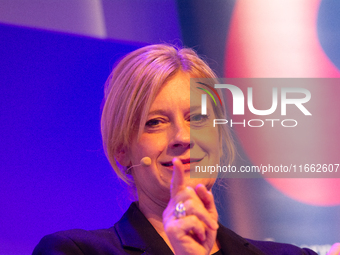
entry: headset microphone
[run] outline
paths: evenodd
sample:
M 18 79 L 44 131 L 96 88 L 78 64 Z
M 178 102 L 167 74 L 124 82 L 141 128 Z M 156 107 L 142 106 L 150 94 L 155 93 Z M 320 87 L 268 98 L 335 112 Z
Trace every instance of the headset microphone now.
M 140 165 L 145 166 L 150 166 L 151 164 L 151 158 L 149 157 L 143 157 L 140 162 Z
M 129 167 L 129 168 L 125 171 L 129 173 L 129 170 L 134 167 L 141 166 L 141 165 L 145 167 L 150 166 L 151 164 L 151 158 L 149 157 L 144 157 L 140 160 L 140 164 L 134 165 Z

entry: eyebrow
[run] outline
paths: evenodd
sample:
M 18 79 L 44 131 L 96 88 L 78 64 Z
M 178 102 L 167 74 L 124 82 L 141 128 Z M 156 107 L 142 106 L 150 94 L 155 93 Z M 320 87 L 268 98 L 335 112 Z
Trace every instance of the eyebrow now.
M 155 110 L 148 113 L 148 117 L 150 115 L 156 115 L 160 114 L 161 115 L 165 115 L 166 113 L 166 111 L 161 109 L 157 109 L 159 110 Z
M 167 111 L 160 109 L 156 110 L 155 110 L 148 113 L 148 116 L 153 115 L 167 115 Z M 191 106 L 190 108 L 190 112 L 193 111 L 195 111 L 199 109 L 200 111 L 201 107 L 202 106 Z
M 190 111 L 196 111 L 197 109 L 201 109 L 201 106 L 191 106 L 190 109 Z

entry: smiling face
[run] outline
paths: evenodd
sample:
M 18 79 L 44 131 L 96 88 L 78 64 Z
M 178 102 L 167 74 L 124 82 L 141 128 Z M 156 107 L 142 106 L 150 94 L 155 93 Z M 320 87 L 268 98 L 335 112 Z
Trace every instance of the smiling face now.
M 144 130 L 137 142 L 137 136 L 132 139 L 132 143 L 127 154 L 128 160 L 131 165 L 138 165 L 140 161 L 143 157 L 151 157 L 151 165 L 134 167 L 132 173 L 136 186 L 140 203 L 145 199 L 151 200 L 159 204 L 167 204 L 170 198 L 170 185 L 173 171 L 173 167 L 171 162 L 174 157 L 179 158 L 184 165 L 185 171 L 186 185 L 193 187 L 200 183 L 204 184 L 210 190 L 215 179 L 190 179 L 190 167 L 219 164 L 220 155 L 220 141 L 218 129 L 213 127 L 212 122 L 215 116 L 212 110 L 206 115 L 201 115 L 201 90 L 197 89 L 192 89 L 190 94 L 190 75 L 187 73 L 179 72 L 175 76 L 162 86 L 150 108 Z

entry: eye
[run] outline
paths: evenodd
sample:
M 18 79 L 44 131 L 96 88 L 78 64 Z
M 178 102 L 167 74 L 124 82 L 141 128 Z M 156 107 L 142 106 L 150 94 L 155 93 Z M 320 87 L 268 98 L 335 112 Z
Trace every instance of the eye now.
M 159 125 L 159 123 L 160 125 L 162 121 L 159 119 L 151 119 L 147 121 L 145 125 L 147 127 L 155 127 Z
M 194 123 L 196 124 L 205 122 L 209 117 L 208 115 L 196 114 L 194 114 L 190 116 L 190 123 L 191 121 L 194 125 Z

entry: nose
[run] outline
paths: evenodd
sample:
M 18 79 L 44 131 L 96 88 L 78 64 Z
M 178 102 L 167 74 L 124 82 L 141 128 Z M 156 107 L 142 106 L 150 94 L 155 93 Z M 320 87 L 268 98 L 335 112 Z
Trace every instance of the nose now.
M 178 121 L 173 127 L 173 131 L 170 139 L 169 148 L 176 154 L 174 155 L 179 155 L 183 153 L 187 150 L 193 147 L 193 143 L 190 138 L 190 126 L 185 122 L 187 121 L 183 120 L 182 121 Z

